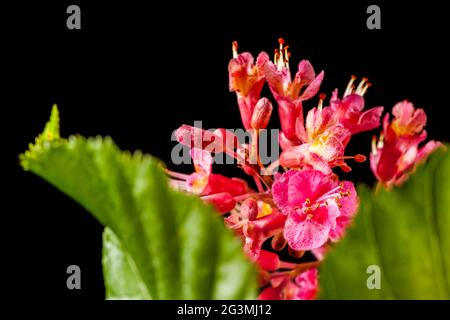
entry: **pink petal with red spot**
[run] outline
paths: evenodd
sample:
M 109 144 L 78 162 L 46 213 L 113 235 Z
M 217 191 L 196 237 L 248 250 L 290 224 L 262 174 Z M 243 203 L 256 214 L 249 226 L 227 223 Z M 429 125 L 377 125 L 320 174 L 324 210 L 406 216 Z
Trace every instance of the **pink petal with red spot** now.
M 332 227 L 334 227 L 336 218 L 339 214 L 339 210 L 336 204 L 331 204 L 327 206 L 321 206 L 311 212 L 306 213 L 294 211 L 288 215 L 288 219 L 286 221 L 284 229 L 284 235 L 290 247 L 295 250 L 309 250 L 317 248 L 323 245 L 328 239 L 329 233 Z M 312 214 L 311 218 L 307 217 Z

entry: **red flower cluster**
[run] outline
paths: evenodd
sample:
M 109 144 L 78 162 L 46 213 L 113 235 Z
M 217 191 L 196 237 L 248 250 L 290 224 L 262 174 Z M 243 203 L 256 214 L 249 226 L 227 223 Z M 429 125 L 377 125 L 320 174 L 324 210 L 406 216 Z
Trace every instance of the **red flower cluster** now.
M 345 172 L 352 170 L 345 160 L 353 159 L 357 162 L 364 162 L 366 157 L 359 154 L 350 157 L 344 154 L 352 135 L 379 127 L 383 106 L 364 110 L 364 95 L 371 84 L 364 78 L 355 88 L 353 75 L 341 99 L 336 88 L 333 92 L 328 106 L 324 106 L 325 96 L 320 94 L 318 105 L 310 110 L 304 119 L 303 102 L 312 99 L 318 92 L 324 76 L 323 70 L 317 76 L 309 60 L 304 60 L 299 63 L 297 72 L 292 80 L 289 65 L 290 53 L 282 38 L 272 63 L 265 51 L 259 54 L 255 63 L 252 55 L 246 52 L 238 54 L 236 41 L 232 44 L 233 56 L 229 64 L 229 86 L 231 91 L 236 93 L 243 126 L 252 137 L 252 142 L 248 144 L 240 142 L 237 136 L 225 129 L 218 129 L 212 132 L 185 125 L 176 130 L 175 135 L 178 141 L 190 148 L 195 170 L 191 175 L 167 171 L 175 188 L 198 195 L 224 215 L 225 224 L 236 232 L 242 240 L 244 251 L 259 267 L 262 289 L 260 299 L 314 299 L 318 291 L 318 265 L 326 253 L 329 244 L 342 238 L 357 211 L 359 201 L 353 182 L 339 180 L 333 169 L 338 166 Z M 427 119 L 422 109 L 415 110 L 411 103 L 402 102 L 393 107 L 394 120 L 389 123 L 389 115 L 384 116 L 383 132 L 378 142 L 374 138 L 372 152 L 370 156 L 372 170 L 380 182 L 388 187 L 403 182 L 416 164 L 438 147 L 439 143 L 431 141 L 421 148 L 417 146 L 427 137 L 423 128 Z M 258 142 L 260 131 L 268 126 L 273 107 L 269 99 L 259 96 L 266 81 L 277 104 L 281 127 L 279 142 L 282 152 L 278 161 L 266 167 L 260 161 Z M 224 153 L 237 160 L 238 165 L 255 181 L 255 188 L 251 188 L 244 180 L 226 177 L 212 172 L 213 158 L 212 153 Z M 280 260 L 278 253 L 286 247 L 293 257 L 299 258 L 310 249 L 319 261 L 306 263 L 291 263 Z M 264 243 L 270 239 L 273 252 L 262 249 Z M 285 169 L 283 174 L 273 172 L 280 166 Z

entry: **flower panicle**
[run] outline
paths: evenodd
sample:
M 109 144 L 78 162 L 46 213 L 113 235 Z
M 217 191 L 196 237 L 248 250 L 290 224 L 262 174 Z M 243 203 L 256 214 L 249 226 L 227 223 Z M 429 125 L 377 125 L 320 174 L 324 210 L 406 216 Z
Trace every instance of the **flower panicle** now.
M 383 107 L 365 108 L 365 96 L 371 84 L 366 77 L 357 82 L 357 76 L 352 76 L 342 96 L 334 89 L 327 103 L 325 94 L 319 92 L 324 76 L 324 71 L 317 74 L 308 59 L 299 62 L 295 75 L 291 75 L 291 53 L 284 39 L 279 37 L 272 61 L 266 52 L 261 52 L 255 60 L 250 52 L 239 53 L 238 41 L 232 42 L 232 57 L 228 66 L 230 92 L 235 92 L 244 130 L 248 131 L 253 141 L 249 144 L 241 143 L 234 133 L 222 128 L 212 132 L 182 124 L 175 132 L 175 139 L 189 148 L 195 171 L 187 175 L 166 169 L 172 187 L 197 195 L 223 216 L 225 225 L 241 239 L 244 252 L 257 265 L 261 284 L 260 299 L 315 299 L 318 292 L 318 266 L 327 254 L 332 243 L 342 240 L 358 209 L 359 198 L 352 182 L 339 179 L 334 171 L 337 166 L 345 173 L 352 169 L 347 162 L 351 160 L 358 164 L 370 159 L 370 167 L 380 183 L 388 188 L 398 185 L 405 181 L 416 165 L 442 144 L 433 140 L 419 147 L 426 138 L 425 126 L 426 118 L 425 112 L 406 101 L 396 104 L 392 110 L 393 121 L 387 113 L 381 122 Z M 265 168 L 260 159 L 258 141 L 261 130 L 269 126 L 274 106 L 278 109 L 280 124 L 279 144 L 282 150 L 279 159 Z M 215 173 L 213 169 L 213 154 L 224 153 L 237 160 L 238 166 L 254 181 L 252 186 L 242 179 Z M 379 137 L 373 136 L 370 156 L 360 154 L 348 155 L 345 150 L 353 135 L 378 128 L 382 121 L 382 131 Z M 304 115 L 303 103 L 312 99 L 318 94 L 318 103 Z M 260 93 L 266 83 L 274 99 L 274 104 Z M 304 263 L 302 258 L 308 250 L 317 260 Z M 280 258 L 280 252 L 287 252 L 295 262 L 285 261 Z M 276 173 L 276 167 L 284 168 L 284 173 Z

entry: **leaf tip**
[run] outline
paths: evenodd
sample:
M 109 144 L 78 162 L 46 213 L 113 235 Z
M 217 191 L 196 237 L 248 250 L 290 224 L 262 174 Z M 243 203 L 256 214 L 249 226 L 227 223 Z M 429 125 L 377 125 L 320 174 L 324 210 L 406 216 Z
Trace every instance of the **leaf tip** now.
M 59 124 L 60 122 L 59 111 L 57 105 L 53 104 L 50 115 L 50 117 L 45 126 L 43 132 L 36 137 L 34 144 L 30 143 L 28 150 L 23 153 L 19 155 L 19 163 L 25 171 L 29 170 L 29 165 L 28 160 L 36 157 L 36 152 L 42 148 L 43 143 L 49 142 L 60 139 L 60 128 Z

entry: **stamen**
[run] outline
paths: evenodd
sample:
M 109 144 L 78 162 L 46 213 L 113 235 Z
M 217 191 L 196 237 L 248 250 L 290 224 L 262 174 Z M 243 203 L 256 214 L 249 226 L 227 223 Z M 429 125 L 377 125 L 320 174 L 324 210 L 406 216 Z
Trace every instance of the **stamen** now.
M 372 137 L 371 147 L 372 151 L 372 153 L 373 155 L 377 155 L 377 138 L 374 134 Z
M 238 56 L 238 45 L 237 41 L 233 41 L 232 44 L 232 48 L 233 58 L 237 58 Z
M 186 181 L 170 179 L 169 181 L 169 185 L 173 188 L 177 190 L 184 191 L 188 191 L 189 189 Z
M 361 162 L 359 163 L 365 162 L 367 158 L 363 155 L 361 154 L 357 154 L 354 156 L 347 156 L 337 157 L 336 160 L 339 160 L 352 159 L 357 162 Z
M 289 64 L 290 52 L 288 50 L 289 46 L 285 46 L 284 51 L 284 61 L 285 67 L 289 69 Z
M 320 110 L 322 110 L 323 106 L 323 102 L 326 97 L 326 95 L 322 93 L 322 94 L 319 95 L 319 100 L 318 107 L 316 107 Z
M 354 75 L 352 75 L 350 80 L 348 84 L 344 93 L 344 97 L 353 93 L 354 89 L 354 88 L 353 84 L 356 79 L 356 76 Z
M 361 154 L 356 154 L 354 158 L 356 162 L 357 162 L 361 163 L 366 161 L 367 160 L 366 156 L 365 156 Z
M 278 61 L 280 58 L 279 50 L 277 49 L 275 49 L 274 52 L 274 64 L 278 66 Z
M 189 177 L 189 175 L 187 174 L 180 173 L 168 170 L 169 169 L 165 169 L 165 172 L 170 176 L 177 179 L 183 180 L 187 180 Z
M 290 53 L 288 50 L 289 46 L 284 46 L 285 42 L 283 38 L 279 38 L 278 40 L 279 44 L 279 49 L 275 49 L 274 62 L 274 63 L 277 67 L 278 70 L 282 70 L 280 69 L 285 68 L 289 69 L 289 63 Z
M 368 82 L 363 88 L 361 91 L 360 95 L 363 96 L 367 91 L 367 90 L 372 84 Z
M 358 93 L 358 95 L 361 91 L 363 87 L 368 80 L 367 78 L 363 77 L 359 84 L 358 85 L 356 89 L 356 93 Z
M 324 202 L 328 199 L 333 199 L 331 198 L 339 197 L 342 189 L 343 187 L 343 185 L 339 185 L 321 196 L 320 198 L 316 200 L 317 203 Z
M 379 140 L 377 144 L 377 148 L 380 149 L 384 147 L 384 135 L 382 134 L 380 134 L 380 136 Z

